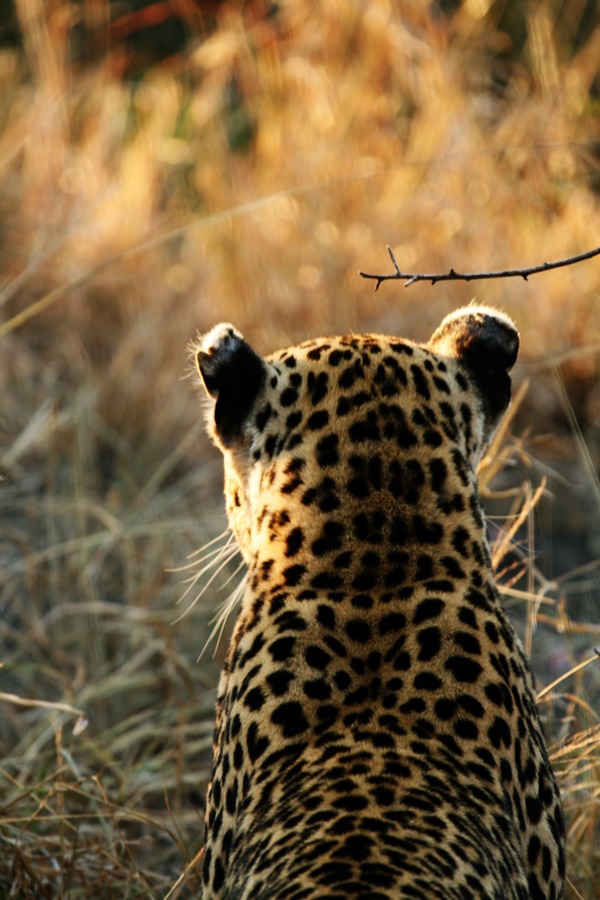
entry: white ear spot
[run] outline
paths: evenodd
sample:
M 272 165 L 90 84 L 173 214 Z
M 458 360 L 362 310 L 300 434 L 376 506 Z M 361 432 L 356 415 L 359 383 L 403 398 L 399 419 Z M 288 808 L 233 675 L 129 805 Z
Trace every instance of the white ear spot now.
M 487 370 L 492 369 L 507 372 L 512 368 L 516 360 L 519 346 L 519 335 L 513 320 L 504 313 L 487 306 L 471 305 L 459 309 L 446 316 L 429 341 L 427 347 L 437 353 L 450 357 L 462 359 L 474 368 Z
M 505 313 L 497 309 L 484 305 L 472 303 L 463 307 L 456 309 L 445 317 L 436 331 L 440 331 L 446 326 L 458 319 L 462 319 L 466 316 L 472 316 L 481 323 L 486 318 L 493 318 L 513 331 L 517 331 L 514 321 Z
M 220 323 L 199 340 L 196 350 L 196 364 L 206 391 L 215 400 L 214 415 L 215 433 L 222 446 L 230 446 L 242 436 L 243 427 L 266 377 L 266 363 L 250 346 L 236 328 L 229 323 Z
M 219 390 L 219 374 L 224 372 L 234 361 L 241 348 L 247 346 L 241 333 L 231 323 L 220 323 L 200 339 L 195 356 L 198 370 L 209 394 L 216 396 Z
M 236 349 L 244 340 L 243 336 L 239 330 L 234 327 L 231 323 L 219 323 L 211 329 L 208 333 L 201 337 L 196 349 L 196 354 L 201 353 L 209 355 L 218 355 L 222 358 L 234 353 Z

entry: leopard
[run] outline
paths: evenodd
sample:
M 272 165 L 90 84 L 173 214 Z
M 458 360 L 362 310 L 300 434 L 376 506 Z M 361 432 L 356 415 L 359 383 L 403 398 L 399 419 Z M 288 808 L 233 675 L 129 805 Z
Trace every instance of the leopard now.
M 485 519 L 477 484 L 477 469 L 511 401 L 511 374 L 521 341 L 513 319 L 492 307 L 471 305 L 449 313 L 426 343 L 374 333 L 311 339 L 263 358 L 231 323 L 219 324 L 193 345 L 210 436 L 223 455 L 226 513 L 247 569 L 247 583 L 225 657 L 217 694 L 212 771 L 207 791 L 202 879 L 205 900 L 322 900 L 405 898 L 556 900 L 564 895 L 565 829 L 561 803 L 536 703 L 533 677 L 521 643 L 503 607 L 493 573 Z

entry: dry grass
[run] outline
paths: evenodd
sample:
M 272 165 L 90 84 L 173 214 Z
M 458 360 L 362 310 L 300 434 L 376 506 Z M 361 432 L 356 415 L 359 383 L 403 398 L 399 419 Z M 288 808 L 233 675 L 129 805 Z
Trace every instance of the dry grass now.
M 188 49 L 126 80 L 118 76 L 131 61 L 118 41 L 91 63 L 74 53 L 76 38 L 101 27 L 85 19 L 92 6 L 16 0 L 24 52 L 0 48 L 0 383 L 2 388 L 0 518 L 0 897 L 165 897 L 200 846 L 202 799 L 210 758 L 211 715 L 220 654 L 195 661 L 210 632 L 219 579 L 177 625 L 175 600 L 204 563 L 171 573 L 223 529 L 219 462 L 205 442 L 197 398 L 183 377 L 188 339 L 221 319 L 232 319 L 264 352 L 317 333 L 374 329 L 425 339 L 447 310 L 472 298 L 504 307 L 519 322 L 524 350 L 517 378 L 530 377 L 530 390 L 481 474 L 495 531 L 494 558 L 528 650 L 546 684 L 589 657 L 600 643 L 599 558 L 600 268 L 597 260 L 523 281 L 383 287 L 376 296 L 356 272 L 387 270 L 386 242 L 406 270 L 491 269 L 534 264 L 598 246 L 600 25 L 577 4 L 466 1 L 447 17 L 416 0 L 400 3 L 401 15 L 385 0 L 282 3 L 274 16 L 261 16 L 261 3 L 216 5 L 213 24 L 190 12 Z M 569 820 L 570 897 L 591 897 L 600 877 L 600 665 L 590 664 L 540 698 Z M 522 8 L 523 46 L 510 47 L 504 24 Z M 192 867 L 170 896 L 199 896 L 198 876 Z M 108 2 L 95 3 L 99 23 L 107 21 Z M 225 582 L 237 565 L 232 559 L 220 577 Z

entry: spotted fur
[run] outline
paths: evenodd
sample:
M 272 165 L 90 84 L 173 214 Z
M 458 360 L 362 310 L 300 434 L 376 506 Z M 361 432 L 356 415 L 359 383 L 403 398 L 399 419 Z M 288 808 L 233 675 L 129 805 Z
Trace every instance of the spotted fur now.
M 510 401 L 510 372 L 518 352 L 518 334 L 510 318 L 485 307 L 467 307 L 447 317 L 427 344 L 372 334 L 313 340 L 262 359 L 230 324 L 216 326 L 199 344 L 196 363 L 212 404 L 209 428 L 224 457 L 227 512 L 250 575 L 223 671 L 218 695 L 212 779 L 208 790 L 203 878 L 206 898 L 286 898 L 476 898 L 558 900 L 564 879 L 564 829 L 560 802 L 541 731 L 529 667 L 494 586 L 475 469 Z

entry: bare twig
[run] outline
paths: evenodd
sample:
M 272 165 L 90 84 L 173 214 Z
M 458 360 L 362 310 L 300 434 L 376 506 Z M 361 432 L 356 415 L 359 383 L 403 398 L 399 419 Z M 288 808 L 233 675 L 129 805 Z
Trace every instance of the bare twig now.
M 362 278 L 376 280 L 376 291 L 382 282 L 390 280 L 405 280 L 405 288 L 418 281 L 429 281 L 432 285 L 440 281 L 467 281 L 516 277 L 522 277 L 525 281 L 531 275 L 566 266 L 600 255 L 600 246 L 594 249 L 581 254 L 557 261 L 527 268 L 498 271 L 467 273 L 458 273 L 452 268 L 446 273 L 420 273 L 414 274 L 401 272 L 392 250 L 388 244 L 387 249 L 395 269 L 394 274 L 372 274 L 359 271 Z

